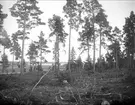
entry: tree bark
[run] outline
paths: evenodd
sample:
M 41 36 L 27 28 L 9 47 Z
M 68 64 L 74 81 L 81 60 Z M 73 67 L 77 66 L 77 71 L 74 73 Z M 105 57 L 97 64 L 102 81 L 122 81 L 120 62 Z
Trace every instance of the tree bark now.
M 59 63 L 60 65 L 59 60 L 59 35 L 58 37 L 58 76 L 59 74 L 59 69 L 60 71 L 59 67 Z
M 99 42 L 100 40 L 99 47 L 99 69 L 101 66 L 101 28 L 100 30 L 100 38 Z
M 68 69 L 71 74 L 70 63 L 70 53 L 71 41 L 71 24 L 69 27 L 69 49 L 68 62 Z
M 40 59 L 40 64 L 42 68 L 42 48 L 39 50 L 41 50 L 40 53 L 41 58 Z
M 13 55 L 12 64 L 12 73 L 14 70 L 14 57 L 15 53 L 13 51 Z
M 119 70 L 119 65 L 118 62 L 119 64 L 118 59 L 118 51 L 116 51 L 116 69 Z
M 5 65 L 3 61 L 2 68 L 2 73 L 4 73 L 5 67 Z M 3 48 L 3 55 L 5 55 L 5 45 Z
M 94 11 L 93 14 L 93 71 L 95 74 L 95 46 L 96 48 L 95 43 L 95 33 L 94 20 L 95 16 L 94 15 Z
M 57 34 L 56 38 L 55 47 L 55 71 L 57 77 L 59 74 L 59 36 Z
M 25 37 L 26 25 L 26 21 L 25 16 L 24 14 L 24 23 L 23 36 L 22 44 L 22 48 L 21 61 L 21 71 L 20 69 L 21 73 L 22 75 L 24 71 L 23 59 L 24 61 L 24 49 Z M 25 9 L 25 13 L 26 15 L 26 7 Z M 26 6 L 26 2 L 25 0 L 25 4 Z
M 135 68 L 135 56 L 134 58 L 135 54 L 135 34 L 134 37 L 134 47 L 133 60 L 133 68 Z M 135 33 L 135 28 L 134 30 L 134 35 Z
M 5 45 L 3 48 L 3 54 L 5 54 Z
M 87 41 L 88 53 L 88 63 L 90 60 L 89 49 L 89 39 L 87 37 Z
M 127 59 L 128 63 L 128 67 L 130 70 L 131 65 L 130 54 L 130 50 L 128 48 L 128 61 Z

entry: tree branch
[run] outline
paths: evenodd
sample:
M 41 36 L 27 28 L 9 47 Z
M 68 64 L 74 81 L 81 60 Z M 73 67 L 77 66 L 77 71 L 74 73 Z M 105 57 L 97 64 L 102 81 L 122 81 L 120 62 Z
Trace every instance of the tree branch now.
M 51 69 L 49 69 L 39 80 L 34 86 L 31 91 L 32 94 L 33 91 L 43 78 L 43 77 L 47 75 Z

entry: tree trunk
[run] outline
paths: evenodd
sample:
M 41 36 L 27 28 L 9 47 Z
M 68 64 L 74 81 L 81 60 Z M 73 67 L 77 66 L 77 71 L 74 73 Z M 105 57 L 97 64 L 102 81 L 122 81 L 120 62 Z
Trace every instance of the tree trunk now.
M 41 68 L 42 66 L 42 47 L 41 49 L 40 56 L 41 54 L 40 62 Z
M 29 70 L 30 72 L 33 71 L 33 67 L 32 66 L 34 65 L 31 64 L 31 60 L 30 58 L 30 62 L 29 66 L 30 64 L 29 68 L 30 66 Z
M 60 66 L 59 57 L 59 38 L 58 40 L 58 76 L 59 74 L 60 67 L 59 66 Z
M 58 58 L 57 62 L 58 70 L 58 74 L 59 76 L 59 35 L 57 41 L 58 39 L 58 57 L 57 60 Z
M 5 45 L 3 48 L 3 54 L 5 54 Z
M 93 14 L 93 71 L 95 74 L 95 46 L 96 48 L 95 43 L 95 33 L 94 20 L 95 16 L 94 15 L 94 11 Z
M 135 56 L 134 58 L 135 54 L 135 35 L 134 36 L 134 47 L 133 60 L 133 68 L 135 68 Z M 134 29 L 134 34 L 135 34 L 135 30 Z
M 94 38 L 93 51 L 93 72 L 95 72 L 95 36 L 94 34 Z
M 24 14 L 24 23 L 23 36 L 22 44 L 22 48 L 21 61 L 21 70 L 20 71 L 22 75 L 24 71 L 23 59 L 24 61 L 24 49 L 25 37 L 26 25 L 26 21 L 25 16 Z M 26 7 L 25 9 L 25 13 L 26 15 Z M 25 0 L 25 4 L 26 6 L 26 2 Z
M 101 28 L 100 30 L 100 38 L 99 42 L 100 40 L 99 47 L 99 69 L 101 66 Z
M 56 38 L 55 47 L 55 71 L 57 77 L 59 74 L 59 36 L 57 34 Z
M 71 74 L 70 63 L 70 53 L 71 41 L 71 24 L 69 27 L 69 49 L 68 62 L 68 69 Z
M 133 54 L 132 52 L 131 59 L 131 67 L 133 70 Z
M 116 69 L 119 70 L 119 65 L 118 62 L 119 64 L 118 59 L 118 51 L 116 51 Z
M 88 63 L 90 60 L 89 49 L 89 39 L 87 37 L 87 41 L 88 53 Z
M 94 24 L 95 22 L 94 18 L 95 19 L 93 6 L 92 8 L 93 12 L 92 10 L 93 14 L 92 12 L 93 18 L 92 24 L 93 26 L 93 48 L 94 46 L 93 51 L 93 67 L 94 77 L 93 90 L 95 90 L 96 83 L 95 70 L 95 48 L 96 50 L 95 41 L 95 29 Z
M 57 73 L 56 66 L 56 41 L 54 45 L 55 46 L 54 49 L 55 50 L 54 53 L 54 61 L 55 59 L 54 64 L 54 69 L 55 75 Z
M 14 72 L 14 57 L 15 53 L 13 51 L 13 55 L 12 64 L 12 72 Z
M 131 64 L 131 59 L 130 54 L 130 50 L 128 48 L 128 61 L 127 59 L 128 63 L 128 67 L 130 70 Z
M 2 64 L 2 73 L 4 73 L 5 67 L 4 61 Z M 3 48 L 3 55 L 5 55 L 5 45 Z

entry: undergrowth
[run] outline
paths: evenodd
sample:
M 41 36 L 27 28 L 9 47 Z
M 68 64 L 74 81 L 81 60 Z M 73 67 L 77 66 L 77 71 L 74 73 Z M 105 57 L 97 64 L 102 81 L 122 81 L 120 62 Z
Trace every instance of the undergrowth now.
M 120 71 L 108 71 L 104 72 L 92 74 L 88 75 L 82 72 L 73 72 L 71 76 L 67 73 L 60 73 L 59 77 L 55 78 L 54 77 L 52 72 L 50 72 L 45 76 L 43 78 L 35 88 L 32 93 L 31 91 L 32 89 L 39 80 L 41 76 L 43 76 L 45 72 L 35 72 L 27 73 L 23 75 L 1 75 L 0 78 L 0 89 L 1 89 L 0 93 L 0 97 L 4 97 L 4 100 L 8 99 L 13 101 L 13 103 L 19 103 L 19 102 L 26 105 L 42 105 L 40 104 L 49 105 L 57 105 L 55 104 L 62 105 L 67 105 L 71 104 L 76 105 L 88 105 L 94 103 L 93 99 L 94 100 L 98 99 L 101 101 L 104 96 L 107 100 L 106 96 L 108 95 L 112 96 L 111 99 L 118 99 L 118 97 L 120 97 L 117 92 L 118 91 L 121 91 L 124 87 L 124 85 L 117 87 L 115 87 L 116 83 L 119 84 L 129 78 L 129 77 L 124 70 L 124 73 Z M 114 90 L 113 90 L 111 89 L 117 89 L 116 93 Z M 94 77 L 96 80 L 95 84 L 94 82 Z M 94 85 L 96 86 L 94 88 L 93 84 Z M 112 94 L 116 94 L 117 95 L 112 95 Z M 63 81 L 67 81 L 66 83 Z

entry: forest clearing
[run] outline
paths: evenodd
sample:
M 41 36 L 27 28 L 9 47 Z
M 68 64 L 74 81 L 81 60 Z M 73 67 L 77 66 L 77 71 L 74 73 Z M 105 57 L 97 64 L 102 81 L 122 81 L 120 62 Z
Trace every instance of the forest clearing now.
M 23 0 L 14 0 L 12 1 L 0 1 L 0 104 L 5 105 L 9 104 L 16 105 L 135 105 L 135 12 L 134 1 L 125 1 L 128 2 L 118 1 L 87 0 L 65 0 L 61 1 Z
M 9 103 L 13 103 L 16 105 L 22 104 L 23 105 L 31 105 L 29 104 L 36 105 L 77 105 L 98 105 L 104 100 L 109 101 L 107 102 L 111 103 L 115 100 L 117 100 L 113 105 L 117 105 L 118 103 L 117 101 L 121 102 L 125 101 L 125 103 L 119 105 L 128 105 L 131 101 L 130 105 L 134 105 L 135 89 L 135 77 L 131 77 L 131 75 L 128 70 L 124 69 L 118 70 L 113 69 L 111 70 L 107 70 L 103 72 L 96 72 L 94 75 L 93 73 L 88 75 L 88 73 L 84 72 L 83 71 L 80 75 L 80 72 L 73 72 L 69 80 L 69 75 L 60 75 L 62 76 L 58 78 L 53 74 L 55 74 L 53 70 L 50 70 L 48 73 L 44 71 L 38 71 L 28 72 L 23 75 L 18 74 L 0 75 L 0 85 L 1 83 L 0 90 L 0 97 L 5 100 L 10 100 Z M 45 74 L 46 74 L 41 80 L 39 83 L 40 78 Z M 69 82 L 64 83 L 63 80 L 67 80 Z M 4 100 L 0 101 L 1 102 Z

